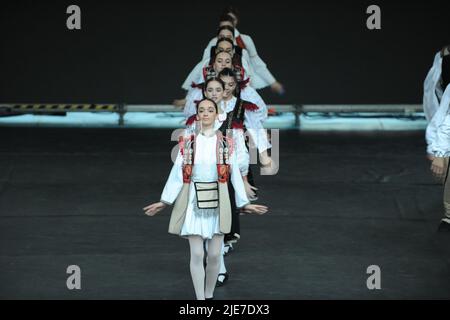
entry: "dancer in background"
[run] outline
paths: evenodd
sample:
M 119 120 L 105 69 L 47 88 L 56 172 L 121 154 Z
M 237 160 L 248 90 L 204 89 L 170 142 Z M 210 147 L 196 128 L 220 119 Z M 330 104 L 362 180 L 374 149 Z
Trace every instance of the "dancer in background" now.
M 223 12 L 219 23 L 219 27 L 226 26 L 230 26 L 234 28 L 235 32 L 234 36 L 236 44 L 245 51 L 247 51 L 250 58 L 250 67 L 253 72 L 252 77 L 253 84 L 251 85 L 256 89 L 261 89 L 269 86 L 275 92 L 282 95 L 285 91 L 283 85 L 279 82 L 276 79 L 268 69 L 266 64 L 259 56 L 253 39 L 248 35 L 242 34 L 236 29 L 239 22 L 239 11 L 234 7 L 229 5 Z M 207 52 L 212 45 L 217 41 L 217 38 L 212 38 L 204 52 Z
M 428 144 L 428 151 L 431 152 L 433 158 L 432 162 L 431 169 L 436 178 L 443 182 L 444 186 L 444 216 L 439 227 L 439 230 L 450 231 L 450 187 L 449 168 L 450 146 L 450 84 L 448 84 L 442 96 L 441 103 L 432 120 L 433 124 L 436 128 L 435 138 L 429 146 Z
M 449 168 L 450 144 L 450 50 L 450 46 L 445 46 L 440 52 L 436 54 L 433 65 L 428 74 L 424 84 L 424 112 L 429 123 L 426 129 L 427 152 L 428 158 L 431 162 L 431 169 L 437 180 L 444 184 L 444 198 L 443 202 L 445 213 L 438 230 L 450 231 L 450 189 Z
M 250 36 L 242 34 L 236 29 L 239 15 L 236 9 L 232 7 L 228 7 L 224 11 L 219 22 L 219 29 L 216 36 L 211 40 L 204 51 L 202 61 L 197 64 L 182 84 L 182 88 L 189 91 L 192 83 L 196 81 L 198 75 L 213 51 L 213 47 L 217 45 L 218 40 L 225 38 L 232 40 L 236 47 L 235 52 L 241 57 L 242 63 L 247 75 L 250 79 L 250 85 L 256 89 L 261 89 L 270 86 L 273 91 L 279 94 L 284 94 L 285 90 L 282 84 L 276 80 L 269 70 L 263 60 L 258 55 L 254 42 Z M 174 105 L 180 107 L 184 106 L 184 99 L 175 99 L 173 102 Z

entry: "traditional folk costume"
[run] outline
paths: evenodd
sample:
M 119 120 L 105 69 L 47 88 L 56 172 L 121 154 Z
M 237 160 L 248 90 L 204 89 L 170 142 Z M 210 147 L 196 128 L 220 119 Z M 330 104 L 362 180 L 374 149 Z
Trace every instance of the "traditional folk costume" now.
M 232 140 L 223 136 L 219 130 L 215 135 L 208 137 L 202 134 L 196 135 L 192 134 L 181 137 L 179 141 L 180 151 L 174 164 L 161 196 L 161 202 L 168 204 L 174 204 L 169 225 L 169 232 L 184 237 L 196 234 L 204 239 L 211 239 L 216 234 L 228 234 L 231 229 L 231 200 L 233 200 L 239 208 L 249 204 L 233 147 Z M 230 181 L 235 190 L 234 198 L 230 199 L 228 187 Z
M 223 136 L 232 136 L 233 141 L 234 151 L 241 176 L 246 176 L 250 184 L 254 185 L 253 181 L 253 177 L 249 166 L 250 162 L 248 149 L 242 125 L 242 121 L 230 121 L 230 115 L 233 114 L 233 103 L 228 103 L 221 101 L 219 106 L 223 113 L 219 113 L 214 125 L 214 130 L 220 130 Z M 220 271 L 217 283 L 218 286 L 223 285 L 229 276 L 225 264 L 224 255 L 230 248 L 231 244 L 236 242 L 240 237 L 240 232 L 239 211 L 237 207 L 234 194 L 236 194 L 233 187 L 230 183 L 228 186 L 228 192 L 230 196 L 231 214 L 231 228 L 229 233 L 225 234 L 224 238 L 224 242 L 222 246 L 222 254 L 220 262 Z M 197 133 L 200 128 L 199 122 L 196 121 L 196 115 L 192 115 L 186 122 L 187 127 L 186 131 L 192 133 Z M 228 247 L 224 247 L 226 243 Z
M 434 139 L 428 147 L 429 152 L 436 157 L 440 157 L 445 158 L 445 166 L 446 172 L 444 180 L 444 197 L 445 217 L 442 221 L 450 224 L 450 187 L 449 168 L 450 146 L 450 84 L 448 84 L 442 96 L 442 100 L 438 109 L 431 121 L 436 129 L 436 131 Z

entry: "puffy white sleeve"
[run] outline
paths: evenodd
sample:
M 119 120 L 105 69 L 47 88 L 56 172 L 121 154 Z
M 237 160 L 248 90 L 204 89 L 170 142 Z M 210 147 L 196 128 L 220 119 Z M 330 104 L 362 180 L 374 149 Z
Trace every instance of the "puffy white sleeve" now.
M 437 157 L 450 157 L 450 83 L 445 90 L 438 110 L 433 117 L 432 122 L 435 122 L 436 129 L 433 142 L 432 140 L 430 149 L 432 154 Z
M 231 160 L 231 182 L 234 188 L 235 194 L 235 199 L 237 208 L 241 208 L 250 203 L 250 202 L 246 194 L 243 179 L 239 170 L 239 165 L 237 161 L 236 152 L 232 152 L 230 160 Z
M 252 88 L 256 89 L 260 89 L 263 87 L 258 86 L 258 83 L 254 81 L 256 77 L 255 73 L 251 64 L 249 55 L 248 54 L 247 50 L 243 50 L 242 53 L 242 66 L 244 69 L 244 78 L 243 80 L 250 78 L 250 80 L 249 84 Z
M 245 138 L 244 133 L 242 129 L 233 129 L 233 137 L 234 151 L 236 154 L 237 163 L 239 168 L 239 170 L 242 176 L 247 176 L 250 160 L 249 154 L 245 144 Z
M 436 134 L 436 138 L 435 142 L 433 146 L 434 155 L 438 157 L 450 157 L 450 112 L 447 112 L 444 118 L 442 123 L 438 126 Z
M 186 96 L 186 103 L 183 112 L 186 119 L 195 114 L 196 114 L 196 105 L 195 101 L 200 101 L 203 97 L 203 95 L 201 89 L 197 88 L 191 88 L 188 92 Z
M 258 110 L 254 111 L 254 114 L 258 117 L 260 122 L 264 122 L 267 119 L 268 115 L 268 110 L 267 106 L 262 98 L 257 92 L 254 88 L 247 86 L 242 90 L 240 95 L 242 99 L 253 103 L 258 106 Z
M 253 111 L 245 110 L 245 116 L 244 123 L 250 136 L 258 150 L 259 153 L 261 153 L 272 147 L 268 139 L 267 135 L 267 131 L 262 125 L 260 121 L 259 121 L 252 115 Z
M 182 166 L 182 157 L 181 152 L 178 152 L 176 160 L 172 168 L 167 181 L 164 188 L 161 196 L 160 201 L 169 205 L 172 205 L 175 201 L 183 185 Z
M 254 42 L 250 36 L 241 34 L 250 58 L 250 63 L 252 64 L 253 70 L 261 78 L 265 81 L 267 87 L 277 81 L 268 69 L 267 66 L 263 60 L 259 56 L 256 49 Z

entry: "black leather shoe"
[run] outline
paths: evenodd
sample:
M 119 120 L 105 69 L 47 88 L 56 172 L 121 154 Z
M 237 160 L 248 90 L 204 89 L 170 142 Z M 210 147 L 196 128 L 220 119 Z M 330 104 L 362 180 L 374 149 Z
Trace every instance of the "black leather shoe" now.
M 218 276 L 217 282 L 216 283 L 216 287 L 220 287 L 224 285 L 227 281 L 229 277 L 229 274 L 227 273 L 220 273 Z M 223 276 L 223 280 L 221 281 L 218 279 L 222 276 Z
M 210 297 L 212 298 L 205 298 L 205 300 L 214 300 L 214 297 Z
M 225 256 L 229 255 L 232 251 L 233 253 L 234 248 L 233 248 L 232 244 L 225 244 L 224 252 L 224 256 Z

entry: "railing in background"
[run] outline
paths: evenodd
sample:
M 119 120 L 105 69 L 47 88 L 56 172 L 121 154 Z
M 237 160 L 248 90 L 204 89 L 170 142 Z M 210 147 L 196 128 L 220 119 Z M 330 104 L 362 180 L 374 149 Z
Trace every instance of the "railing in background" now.
M 0 103 L 0 114 L 6 115 L 23 114 L 51 114 L 67 112 L 115 112 L 119 114 L 119 119 L 118 124 L 123 126 L 125 113 L 130 112 L 148 112 L 152 113 L 161 112 L 182 112 L 182 109 L 171 105 L 139 105 L 119 103 L 120 104 L 112 104 L 108 103 L 102 104 L 69 104 L 53 103 L 55 104 L 43 103 L 39 104 L 33 103 Z M 335 114 L 340 113 L 392 113 L 400 115 L 410 116 L 419 112 L 424 112 L 421 104 L 396 104 L 384 105 L 380 104 L 366 105 L 310 105 L 306 104 L 304 105 L 269 105 L 276 113 L 293 113 L 295 116 L 295 127 L 300 128 L 300 116 L 305 113 L 311 112 Z

